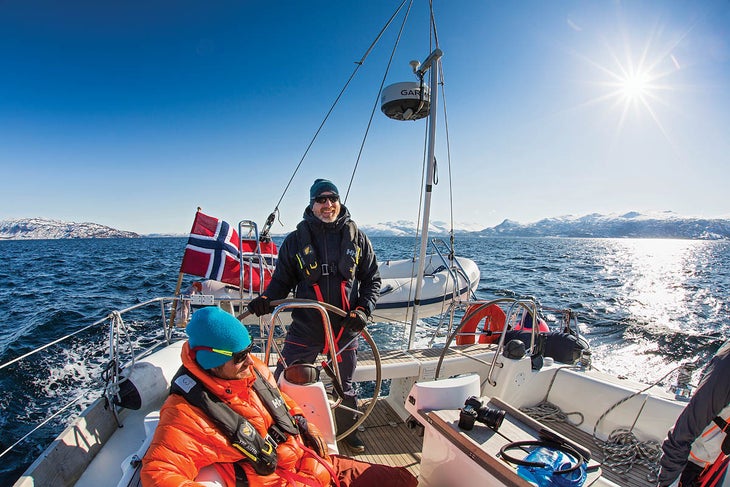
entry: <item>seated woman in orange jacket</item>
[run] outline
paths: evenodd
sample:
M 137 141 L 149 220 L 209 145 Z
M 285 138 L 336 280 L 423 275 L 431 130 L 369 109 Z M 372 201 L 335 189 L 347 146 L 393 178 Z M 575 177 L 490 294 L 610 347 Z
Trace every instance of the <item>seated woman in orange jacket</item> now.
M 219 484 L 229 487 L 242 486 L 283 486 L 290 485 L 354 487 L 372 485 L 380 487 L 415 486 L 418 482 L 406 469 L 367 463 L 336 455 L 328 455 L 326 447 L 315 425 L 307 423 L 300 408 L 288 397 L 279 391 L 269 370 L 261 361 L 249 354 L 252 341 L 247 329 L 233 316 L 216 307 L 207 307 L 195 312 L 186 329 L 189 339 L 181 351 L 183 366 L 173 380 L 171 393 L 160 411 L 160 420 L 149 448 L 143 460 L 141 478 L 143 486 L 193 486 L 201 471 L 210 472 L 212 468 Z

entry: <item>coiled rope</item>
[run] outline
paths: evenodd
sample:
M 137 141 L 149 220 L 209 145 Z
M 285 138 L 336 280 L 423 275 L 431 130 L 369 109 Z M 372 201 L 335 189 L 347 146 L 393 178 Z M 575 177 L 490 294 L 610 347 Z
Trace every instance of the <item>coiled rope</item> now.
M 566 368 L 574 368 L 571 366 L 559 367 L 553 375 L 547 389 L 544 399 L 535 406 L 519 408 L 521 411 L 539 421 L 552 422 L 565 422 L 577 427 L 583 423 L 584 417 L 582 413 L 578 412 L 571 412 L 565 413 L 557 406 L 546 400 L 549 394 L 559 371 Z M 577 415 L 580 419 L 576 422 L 569 420 L 569 416 Z
M 639 441 L 629 429 L 619 428 L 610 433 L 606 441 L 600 440 L 594 436 L 594 442 L 601 448 L 604 458 L 603 464 L 619 474 L 626 474 L 636 465 L 642 465 L 648 468 L 647 480 L 651 483 L 655 483 L 658 479 L 659 463 L 662 454 L 661 445 L 657 442 L 652 440 L 646 441 Z
M 660 467 L 659 462 L 662 454 L 661 445 L 656 441 L 639 441 L 635 436 L 632 431 L 646 404 L 648 396 L 644 397 L 644 402 L 639 410 L 633 423 L 629 429 L 619 428 L 611 432 L 605 441 L 599 439 L 596 434 L 598 426 L 603 419 L 616 407 L 658 385 L 673 373 L 683 368 L 688 364 L 682 364 L 672 370 L 650 385 L 618 401 L 610 407 L 599 417 L 594 426 L 593 433 L 594 442 L 602 449 L 604 456 L 604 465 L 621 474 L 627 473 L 635 465 L 643 465 L 648 468 L 647 481 L 653 483 L 657 481 Z
M 547 401 L 543 401 L 532 407 L 520 408 L 521 411 L 538 420 L 538 421 L 549 422 L 565 422 L 577 427 L 583 423 L 584 417 L 582 413 L 577 411 L 573 412 L 564 412 L 557 406 Z M 572 421 L 568 418 L 575 415 L 579 417 L 579 421 Z
M 632 432 L 646 404 L 647 396 L 638 412 L 634 421 L 630 428 L 617 428 L 610 433 L 605 441 L 598 438 L 597 433 L 598 426 L 609 413 L 620 405 L 656 386 L 676 371 L 686 374 L 687 370 L 694 370 L 696 364 L 687 363 L 673 369 L 652 384 L 618 401 L 606 410 L 597 420 L 593 429 L 593 440 L 603 453 L 603 465 L 622 475 L 627 473 L 636 465 L 644 465 L 649 471 L 646 478 L 648 482 L 653 483 L 657 481 L 660 467 L 659 462 L 662 454 L 661 445 L 655 440 L 639 441 Z M 519 409 L 539 421 L 552 422 L 565 422 L 574 426 L 582 424 L 584 418 L 580 412 L 565 413 L 557 406 L 545 400 L 534 406 Z M 545 398 L 548 396 L 557 375 L 557 370 L 549 385 Z M 576 423 L 568 418 L 574 415 L 580 415 L 580 422 Z M 680 380 L 689 381 L 689 377 L 680 377 Z

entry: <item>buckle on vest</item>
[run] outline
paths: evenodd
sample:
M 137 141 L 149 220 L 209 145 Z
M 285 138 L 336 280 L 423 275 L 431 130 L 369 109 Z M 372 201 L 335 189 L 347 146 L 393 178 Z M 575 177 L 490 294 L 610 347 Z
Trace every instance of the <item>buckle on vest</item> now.
M 328 276 L 329 274 L 329 264 L 325 263 L 323 264 L 321 264 L 322 274 L 324 276 Z
M 279 444 L 283 443 L 287 440 L 287 436 L 281 431 L 279 429 L 276 425 L 272 425 L 269 429 L 266 436 L 266 441 L 274 445 L 275 449 Z
M 265 438 L 264 437 L 264 441 L 275 448 L 277 448 L 279 444 L 279 442 L 275 440 L 273 436 L 271 434 L 267 434 Z

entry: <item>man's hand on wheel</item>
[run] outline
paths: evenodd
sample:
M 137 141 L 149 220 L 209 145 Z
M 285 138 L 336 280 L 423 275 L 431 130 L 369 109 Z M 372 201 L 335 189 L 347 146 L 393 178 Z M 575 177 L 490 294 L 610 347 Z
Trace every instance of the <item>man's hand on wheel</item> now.
M 271 307 L 270 302 L 268 297 L 264 295 L 261 295 L 248 303 L 247 308 L 250 312 L 258 317 L 265 315 L 271 312 Z
M 359 307 L 355 309 L 350 311 L 343 321 L 343 326 L 348 329 L 359 332 L 363 330 L 367 324 L 368 318 L 363 308 Z

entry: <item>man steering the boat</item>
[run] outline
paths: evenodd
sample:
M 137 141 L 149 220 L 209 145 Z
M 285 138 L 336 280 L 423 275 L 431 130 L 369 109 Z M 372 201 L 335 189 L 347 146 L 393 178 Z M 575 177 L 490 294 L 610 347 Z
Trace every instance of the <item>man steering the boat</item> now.
M 342 380 L 342 405 L 351 410 L 336 408 L 335 414 L 338 431 L 344 432 L 357 420 L 352 410 L 357 410 L 357 402 L 352 380 L 357 361 L 358 336 L 365 327 L 378 299 L 381 283 L 376 257 L 369 239 L 354 223 L 347 208 L 341 204 L 337 187 L 327 179 L 316 179 L 310 189 L 310 201 L 296 230 L 288 235 L 280 247 L 275 271 L 269 284 L 263 294 L 248 304 L 248 309 L 258 317 L 271 312 L 270 302 L 287 297 L 293 289 L 295 297 L 319 301 L 341 308 L 348 314 L 344 317 L 329 313 L 337 347 L 339 372 Z M 292 319 L 275 374 L 277 379 L 286 365 L 296 363 L 313 363 L 319 353 L 326 352 L 324 329 L 320 312 L 314 309 L 293 309 Z M 365 446 L 355 430 L 345 438 L 345 443 L 355 452 L 364 452 Z
M 169 487 L 184 485 L 199 485 L 229 487 L 285 486 L 290 485 L 356 487 L 415 487 L 418 481 L 407 469 L 363 462 L 339 455 L 329 455 L 327 446 L 316 425 L 307 421 L 298 405 L 279 390 L 271 372 L 263 362 L 250 354 L 252 341 L 247 329 L 232 315 L 214 306 L 195 311 L 186 329 L 188 340 L 183 346 L 181 355 L 183 364 L 173 379 L 169 396 L 160 410 L 159 422 L 148 450 L 144 457 L 140 477 L 143 486 Z
M 730 455 L 730 341 L 727 341 L 718 351 L 703 372 L 699 386 L 688 404 L 679 416 L 662 446 L 663 453 L 658 483 L 659 487 L 674 485 L 685 487 L 697 486 L 710 487 L 722 485 L 728 469 L 728 455 Z

